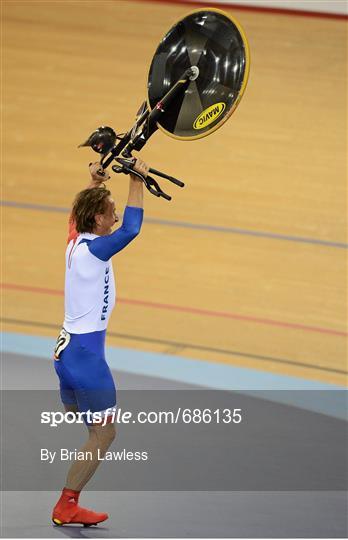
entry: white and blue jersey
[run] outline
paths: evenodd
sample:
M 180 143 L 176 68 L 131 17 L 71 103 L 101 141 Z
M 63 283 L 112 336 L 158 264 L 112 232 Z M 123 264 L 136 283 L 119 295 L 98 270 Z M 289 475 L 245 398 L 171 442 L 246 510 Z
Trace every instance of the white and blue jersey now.
M 115 280 L 111 258 L 125 247 L 139 234 L 143 218 L 143 208 L 126 206 L 122 226 L 110 235 L 100 236 L 90 233 L 78 234 L 72 225 L 70 229 L 66 257 L 65 292 L 65 315 L 63 327 L 69 335 L 70 341 L 55 360 L 55 368 L 59 378 L 62 401 L 66 404 L 76 404 L 81 411 L 101 412 L 116 405 L 116 391 L 113 379 L 105 358 L 105 337 L 107 325 L 116 300 Z
M 89 233 L 84 233 L 69 242 L 66 252 L 65 297 L 65 317 L 63 327 L 71 334 L 81 334 L 104 330 L 107 328 L 108 321 L 115 304 L 115 283 L 112 263 L 111 259 L 105 261 L 99 258 L 90 251 L 93 247 L 93 241 L 99 238 L 108 239 Z

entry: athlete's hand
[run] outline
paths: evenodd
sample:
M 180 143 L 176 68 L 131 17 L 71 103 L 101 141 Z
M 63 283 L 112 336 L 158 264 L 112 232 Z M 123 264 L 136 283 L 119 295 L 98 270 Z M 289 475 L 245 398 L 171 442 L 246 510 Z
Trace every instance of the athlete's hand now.
M 107 170 L 104 170 L 100 163 L 100 162 L 89 163 L 89 169 L 91 176 L 92 183 L 93 183 L 95 188 L 99 186 L 104 182 L 110 179 L 110 175 Z
M 149 166 L 141 159 L 140 158 L 136 158 L 135 164 L 133 167 L 133 169 L 141 174 L 146 178 L 148 174 L 149 170 Z M 135 179 L 139 179 L 134 175 L 133 178 Z

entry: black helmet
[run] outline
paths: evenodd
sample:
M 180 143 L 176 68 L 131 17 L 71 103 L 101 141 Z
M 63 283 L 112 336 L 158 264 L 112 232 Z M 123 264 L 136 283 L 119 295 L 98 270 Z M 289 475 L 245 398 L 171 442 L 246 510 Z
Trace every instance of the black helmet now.
M 85 143 L 79 145 L 79 147 L 89 146 L 92 147 L 95 152 L 105 155 L 114 147 L 116 142 L 117 136 L 114 130 L 107 126 L 101 126 L 94 131 L 89 137 Z

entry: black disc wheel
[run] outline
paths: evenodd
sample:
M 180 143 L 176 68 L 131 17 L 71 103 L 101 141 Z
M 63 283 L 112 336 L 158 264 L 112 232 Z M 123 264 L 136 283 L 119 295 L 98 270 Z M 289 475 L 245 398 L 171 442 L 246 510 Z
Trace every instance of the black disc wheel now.
M 150 68 L 148 80 L 148 106 L 152 110 L 176 82 L 180 79 L 187 69 L 193 67 L 195 74 L 185 91 L 176 96 L 157 124 L 162 131 L 175 138 L 189 140 L 201 138 L 218 129 L 231 115 L 242 97 L 247 83 L 249 71 L 249 48 L 245 34 L 237 21 L 228 14 L 218 9 L 207 8 L 194 11 L 174 25 L 162 39 L 154 55 Z

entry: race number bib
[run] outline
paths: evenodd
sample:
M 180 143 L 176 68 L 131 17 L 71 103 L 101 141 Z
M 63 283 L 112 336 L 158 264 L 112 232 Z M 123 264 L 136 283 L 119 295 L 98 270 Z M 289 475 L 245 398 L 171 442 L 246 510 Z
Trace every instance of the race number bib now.
M 57 339 L 56 344 L 54 351 L 54 357 L 57 361 L 58 360 L 62 351 L 67 347 L 70 341 L 70 335 L 63 327 Z

